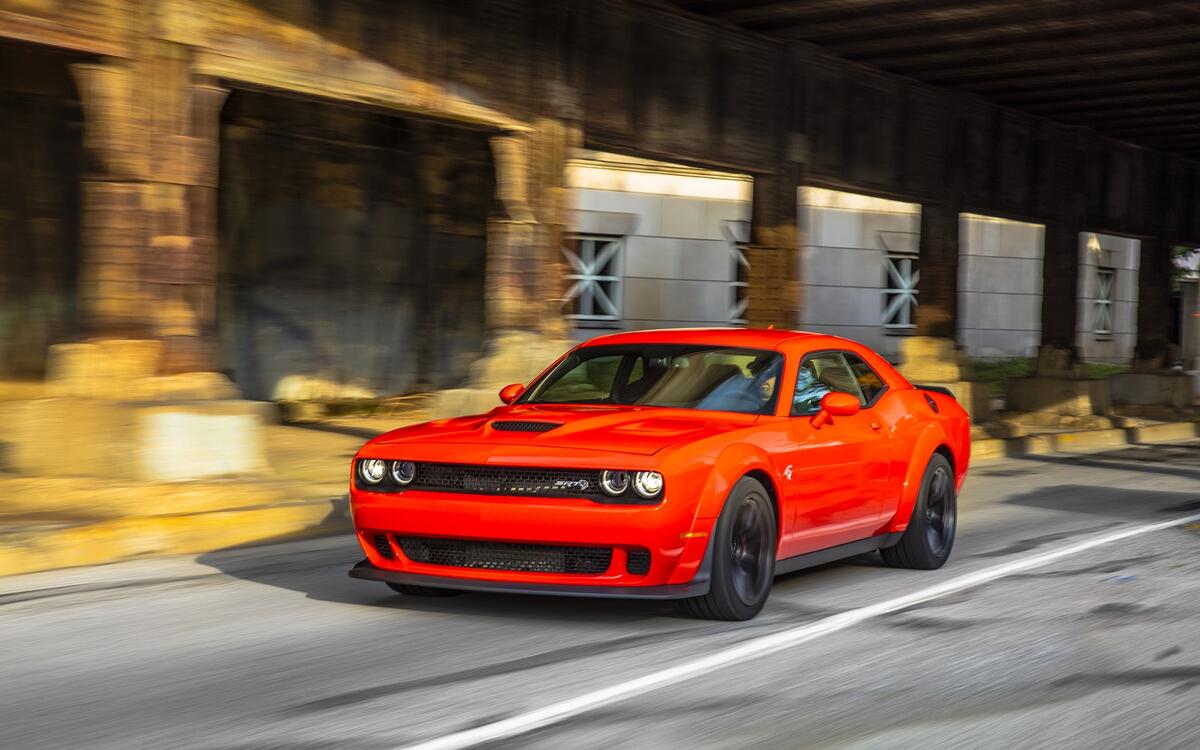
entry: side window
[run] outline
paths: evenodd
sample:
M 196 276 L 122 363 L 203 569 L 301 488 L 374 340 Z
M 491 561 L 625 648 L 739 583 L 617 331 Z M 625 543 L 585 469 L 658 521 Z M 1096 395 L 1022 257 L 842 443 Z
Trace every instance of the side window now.
M 872 368 L 858 355 L 851 353 L 845 353 L 845 359 L 856 380 L 864 400 L 862 405 L 867 406 L 874 403 L 876 399 L 887 386 Z
M 819 410 L 821 397 L 830 392 L 838 391 L 852 394 L 864 404 L 866 400 L 855 376 L 842 353 L 836 352 L 823 352 L 808 356 L 803 360 L 799 369 L 792 410 L 792 416 L 816 414 Z

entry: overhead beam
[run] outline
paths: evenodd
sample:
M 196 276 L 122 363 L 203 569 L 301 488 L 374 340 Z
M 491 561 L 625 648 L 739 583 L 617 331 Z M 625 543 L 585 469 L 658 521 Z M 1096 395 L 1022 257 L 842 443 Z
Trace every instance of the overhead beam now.
M 973 82 L 1041 71 L 1065 72 L 1078 70 L 1091 66 L 1131 66 L 1189 59 L 1193 55 L 1200 54 L 1200 41 L 1190 41 L 1148 49 L 1141 48 L 1116 50 L 1075 55 L 1068 58 L 1052 59 L 1033 57 L 1003 62 L 980 62 L 974 65 L 949 65 L 921 72 L 906 69 L 902 66 L 892 67 L 891 71 L 918 78 L 935 85 L 966 88 Z
M 971 4 L 969 12 L 962 7 L 938 9 L 922 6 L 910 11 L 887 13 L 855 18 L 851 24 L 844 18 L 825 22 L 797 24 L 783 21 L 769 29 L 757 24 L 756 29 L 795 39 L 801 38 L 823 44 L 889 39 L 902 42 L 907 33 L 945 35 L 1007 26 L 1014 27 L 1013 32 L 1040 28 L 1042 24 L 1058 22 L 1078 24 L 1081 18 L 1110 21 L 1114 14 L 1126 11 L 1130 14 L 1147 14 L 1145 3 L 1137 0 L 1083 0 L 1073 3 L 1031 3 L 1002 1 Z M 1186 8 L 1195 6 L 1186 1 L 1176 3 Z
M 988 97 L 1000 103 L 1020 108 L 1045 102 L 1078 101 L 1092 101 L 1098 99 L 1129 94 L 1143 94 L 1148 95 L 1161 93 L 1176 94 L 1181 91 L 1200 92 L 1200 75 L 1161 79 L 1153 83 L 1142 81 L 1110 84 L 1101 82 L 1090 84 L 1082 83 L 1076 86 L 1023 93 L 999 94 L 992 94 Z
M 1146 82 L 1150 83 L 1182 75 L 1200 75 L 1200 60 L 1185 59 L 1161 64 L 1145 64 L 1130 68 L 1115 68 L 1111 66 L 1094 67 L 1066 72 L 1050 70 L 1009 77 L 987 78 L 971 83 L 972 90 L 986 96 L 1046 90 L 1077 85 L 1081 83 L 1093 84 Z
M 936 72 L 951 66 L 968 66 L 974 63 L 990 63 L 1010 61 L 1051 61 L 1070 58 L 1082 54 L 1118 54 L 1124 52 L 1143 51 L 1157 53 L 1160 60 L 1169 50 L 1179 48 L 1195 50 L 1199 31 L 1196 25 L 1186 24 L 1167 28 L 1133 30 L 1122 34 L 1116 39 L 1111 36 L 1086 36 L 1073 40 L 1061 39 L 1023 43 L 980 45 L 960 49 L 944 48 L 935 42 L 928 48 L 932 51 L 917 54 L 883 55 L 860 55 L 853 58 L 891 70 L 917 76 L 924 72 Z M 841 54 L 840 48 L 831 45 L 830 50 Z M 1119 43 L 1119 49 L 1114 49 L 1114 43 Z
M 1163 17 L 1145 8 L 1107 14 L 1074 16 L 1028 23 L 1021 21 L 1003 24 L 981 24 L 966 30 L 948 31 L 935 24 L 928 24 L 907 34 L 898 29 L 892 36 L 881 38 L 850 37 L 838 39 L 827 36 L 820 39 L 820 43 L 852 59 L 867 61 L 933 53 L 948 53 L 956 51 L 979 51 L 1030 47 L 1038 43 L 1050 44 L 1117 37 L 1124 43 L 1126 37 L 1138 33 L 1153 38 L 1181 28 L 1200 26 L 1199 7 L 1193 1 L 1185 11 Z

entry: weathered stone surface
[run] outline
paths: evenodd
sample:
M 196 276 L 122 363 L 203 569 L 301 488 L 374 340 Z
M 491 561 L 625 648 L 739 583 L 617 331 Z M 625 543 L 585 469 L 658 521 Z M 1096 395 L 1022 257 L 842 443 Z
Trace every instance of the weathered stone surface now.
M 1057 416 L 1080 417 L 1109 414 L 1112 410 L 1112 399 L 1107 381 L 1096 379 L 1039 377 L 1015 378 L 1008 381 L 1006 403 L 1008 409 L 1021 412 L 1044 413 Z
M 272 417 L 273 405 L 258 402 L 234 401 L 127 402 L 104 398 L 52 398 L 0 404 L 0 419 L 6 426 L 3 451 L 7 471 L 29 474 L 96 476 L 143 481 L 188 481 L 222 476 L 269 474 L 262 446 L 262 423 Z
M 902 361 L 899 369 L 911 383 L 947 383 L 963 381 L 967 373 L 968 367 L 966 357 L 952 338 L 913 336 L 903 339 L 900 346 Z
M 1134 372 L 1109 376 L 1108 381 L 1114 403 L 1149 406 L 1158 405 L 1176 408 L 1183 408 L 1192 404 L 1194 399 L 1194 386 L 1191 378 L 1183 372 Z

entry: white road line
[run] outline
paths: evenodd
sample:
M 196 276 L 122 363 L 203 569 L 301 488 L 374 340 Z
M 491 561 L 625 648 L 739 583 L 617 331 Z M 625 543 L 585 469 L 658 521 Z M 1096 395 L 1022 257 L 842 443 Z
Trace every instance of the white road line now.
M 1098 547 L 1129 538 L 1200 520 L 1199 513 L 1157 523 L 1128 527 L 1051 551 L 1026 557 L 956 577 L 917 592 L 827 617 L 812 623 L 749 640 L 698 659 L 478 727 L 454 733 L 406 747 L 405 750 L 457 750 L 488 742 L 514 737 L 629 698 L 711 672 L 728 665 L 763 656 L 843 630 L 871 619 L 1037 567 Z

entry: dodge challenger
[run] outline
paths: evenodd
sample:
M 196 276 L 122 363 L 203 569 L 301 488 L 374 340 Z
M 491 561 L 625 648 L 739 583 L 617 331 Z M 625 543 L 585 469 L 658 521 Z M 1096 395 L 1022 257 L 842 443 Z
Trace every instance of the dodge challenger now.
M 680 600 L 695 617 L 747 620 L 763 609 L 775 575 L 877 550 L 889 566 L 932 570 L 944 565 L 954 544 L 958 496 L 969 465 L 969 418 L 948 389 L 912 384 L 878 354 L 856 342 L 834 336 L 770 329 L 692 329 L 619 333 L 596 337 L 570 350 L 527 385 L 514 383 L 500 391 L 501 405 L 486 414 L 439 420 L 397 429 L 371 440 L 358 451 L 349 470 L 353 526 L 366 557 L 349 572 L 353 577 L 383 582 L 404 595 L 435 596 L 471 591 Z

